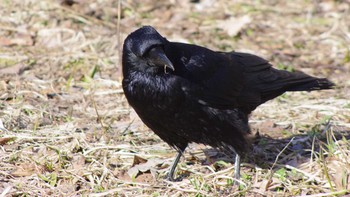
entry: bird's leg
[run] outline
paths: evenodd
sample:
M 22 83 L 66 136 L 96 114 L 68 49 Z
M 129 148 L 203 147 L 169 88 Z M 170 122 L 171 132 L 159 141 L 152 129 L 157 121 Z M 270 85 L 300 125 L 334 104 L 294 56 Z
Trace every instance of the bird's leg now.
M 234 165 L 235 171 L 234 173 L 235 185 L 239 185 L 240 181 L 240 162 L 241 164 L 240 159 L 241 159 L 240 156 L 233 147 L 230 147 L 231 151 L 233 151 L 235 154 L 235 163 Z
M 187 146 L 186 146 L 183 148 L 178 149 L 178 152 L 176 157 L 175 160 L 174 160 L 169 172 L 167 176 L 167 179 L 171 181 L 176 181 L 176 179 L 174 179 L 174 173 L 177 165 L 182 155 L 184 150 L 185 150 Z
M 236 180 L 240 180 L 240 155 L 236 153 L 234 154 L 236 154 L 235 159 L 235 168 L 234 177 Z M 240 182 L 236 181 L 236 184 L 239 185 L 239 183 Z
M 178 151 L 177 155 L 174 161 L 173 162 L 173 163 L 167 176 L 167 179 L 171 181 L 175 181 L 174 177 L 174 173 L 177 165 L 182 155 L 182 152 L 180 151 Z

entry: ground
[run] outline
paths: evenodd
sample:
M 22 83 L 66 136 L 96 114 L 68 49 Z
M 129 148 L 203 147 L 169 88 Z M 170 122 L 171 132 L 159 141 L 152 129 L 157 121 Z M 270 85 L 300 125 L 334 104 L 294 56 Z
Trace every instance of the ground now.
M 98 1 L 86 0 L 0 0 L 0 136 L 0 196 L 186 196 L 342 196 L 350 193 L 350 2 L 345 0 L 306 0 L 287 1 L 265 0 L 238 0 L 232 1 L 216 0 L 173 0 L 167 1 L 145 0 L 102 0 Z M 193 144 L 186 151 L 178 166 L 177 175 L 184 178 L 179 182 L 170 182 L 163 179 L 176 153 L 147 128 L 142 123 L 127 103 L 121 88 L 121 51 L 123 40 L 129 33 L 143 25 L 151 25 L 170 40 L 197 44 L 216 50 L 250 52 L 264 57 L 279 69 L 300 70 L 312 75 L 328 78 L 337 84 L 336 89 L 309 93 L 288 93 L 259 107 L 250 117 L 252 132 L 252 148 L 243 158 L 241 186 L 232 185 L 234 169 L 230 158 L 206 146 Z

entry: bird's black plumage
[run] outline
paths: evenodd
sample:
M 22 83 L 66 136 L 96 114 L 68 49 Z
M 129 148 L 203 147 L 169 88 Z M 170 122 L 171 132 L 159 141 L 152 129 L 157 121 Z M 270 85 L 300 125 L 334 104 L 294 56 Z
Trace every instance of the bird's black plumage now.
M 203 143 L 223 150 L 227 150 L 242 154 L 247 146 L 245 136 L 250 133 L 248 122 L 248 115 L 259 105 L 282 94 L 287 91 L 307 91 L 332 88 L 334 84 L 324 78 L 315 78 L 301 72 L 291 72 L 275 69 L 266 60 L 254 55 L 235 52 L 216 52 L 203 47 L 182 43 L 170 42 L 162 36 L 151 26 L 145 26 L 131 33 L 125 40 L 123 50 L 123 88 L 128 102 L 135 110 L 144 123 L 156 133 L 160 138 L 179 151 L 180 156 L 190 142 Z

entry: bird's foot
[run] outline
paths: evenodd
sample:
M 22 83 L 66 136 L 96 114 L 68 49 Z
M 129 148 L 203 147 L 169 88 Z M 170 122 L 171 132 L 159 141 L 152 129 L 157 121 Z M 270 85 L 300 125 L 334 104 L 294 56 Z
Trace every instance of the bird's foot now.
M 172 175 L 168 174 L 165 178 L 165 180 L 167 180 L 173 182 L 179 182 L 183 180 L 183 176 L 180 176 L 176 178 L 175 179 Z

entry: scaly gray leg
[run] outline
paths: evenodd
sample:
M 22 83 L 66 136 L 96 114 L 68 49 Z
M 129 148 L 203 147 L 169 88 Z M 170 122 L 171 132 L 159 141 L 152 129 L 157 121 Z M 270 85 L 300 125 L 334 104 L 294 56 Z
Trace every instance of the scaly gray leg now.
M 176 157 L 173 163 L 167 176 L 167 179 L 170 181 L 176 181 L 176 179 L 174 179 L 174 173 L 177 165 L 182 155 L 184 150 L 185 150 L 187 146 L 186 146 L 183 148 L 178 150 L 177 156 Z
M 236 153 L 235 160 L 235 166 L 234 164 L 235 168 L 234 177 L 236 180 L 240 180 L 240 155 Z M 236 181 L 236 184 L 239 185 L 239 182 Z

